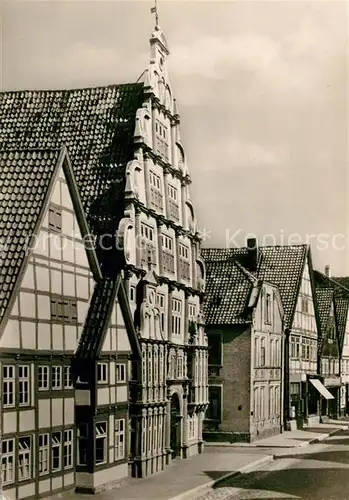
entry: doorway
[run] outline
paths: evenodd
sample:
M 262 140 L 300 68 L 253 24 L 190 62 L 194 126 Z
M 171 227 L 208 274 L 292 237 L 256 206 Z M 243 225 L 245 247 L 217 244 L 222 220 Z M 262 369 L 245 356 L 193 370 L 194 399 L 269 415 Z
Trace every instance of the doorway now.
M 181 446 L 181 425 L 180 406 L 179 399 L 177 393 L 174 393 L 171 398 L 171 412 L 170 416 L 171 420 L 171 439 L 170 441 L 172 453 L 172 457 L 173 459 L 180 456 Z

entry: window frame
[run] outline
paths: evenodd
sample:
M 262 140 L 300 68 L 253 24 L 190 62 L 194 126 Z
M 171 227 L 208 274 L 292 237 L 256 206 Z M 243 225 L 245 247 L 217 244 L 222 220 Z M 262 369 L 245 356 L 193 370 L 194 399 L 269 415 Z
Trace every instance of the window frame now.
M 1 459 L 2 477 L 2 485 L 4 486 L 15 483 L 15 478 L 16 456 L 15 457 L 16 449 L 16 445 L 15 438 L 10 438 L 8 439 L 2 439 L 1 447 L 2 447 Z M 9 446 L 10 442 L 12 444 L 12 448 L 9 452 Z M 5 476 L 10 474 L 11 476 L 10 480 Z M 7 450 L 5 452 L 4 449 L 6 446 Z
M 114 461 L 116 462 L 125 459 L 126 455 L 126 434 L 125 430 L 126 418 L 115 418 L 114 421 Z M 120 429 L 120 425 L 122 422 L 122 429 Z M 121 447 L 122 454 L 119 453 Z
M 122 362 L 118 363 L 116 363 L 116 383 L 119 384 L 123 384 L 127 383 L 127 376 L 126 367 L 126 363 Z M 123 375 L 124 376 L 120 377 L 120 372 L 121 370 L 121 375 Z
M 11 408 L 16 408 L 16 398 L 17 394 L 16 387 L 16 365 L 10 364 L 3 364 L 2 369 L 2 405 L 4 409 Z M 7 400 L 11 399 L 11 403 L 5 403 L 5 396 L 7 393 Z M 5 377 L 5 370 L 12 371 L 11 375 L 7 374 Z M 5 391 L 5 384 L 7 388 Z
M 51 433 L 51 471 L 52 473 L 57 472 L 62 470 L 62 432 L 60 431 L 56 431 Z M 54 457 L 54 450 L 58 450 L 58 456 L 59 466 L 55 468 L 54 467 L 54 460 L 58 457 Z M 53 440 L 57 439 L 57 441 Z M 59 436 L 59 441 L 58 439 Z
M 50 366 L 48 365 L 38 365 L 37 370 L 37 383 L 38 391 L 42 392 L 50 390 Z M 45 381 L 46 379 L 46 384 L 44 383 Z
M 58 391 L 63 389 L 62 371 L 62 366 L 60 365 L 52 365 L 51 370 L 51 382 L 52 390 L 54 391 Z
M 40 433 L 38 436 L 38 472 L 40 477 L 50 473 L 50 434 L 48 433 Z M 46 464 L 47 469 L 43 470 L 39 470 L 42 464 Z M 44 442 L 42 445 L 40 442 L 41 438 Z
M 18 461 L 17 465 L 18 475 L 18 482 L 28 481 L 26 480 L 32 479 L 32 435 L 26 435 L 24 436 L 19 436 L 18 441 Z M 24 446 L 21 450 L 21 440 L 24 444 L 26 439 L 29 441 L 29 447 Z M 27 469 L 27 475 L 24 475 L 24 470 Z M 21 458 L 24 461 L 21 465 Z M 22 475 L 20 474 L 22 469 Z
M 72 429 L 65 429 L 63 432 L 63 454 L 62 452 L 63 458 L 63 469 L 66 470 L 70 469 L 74 467 L 74 430 Z M 66 458 L 69 457 L 69 462 L 66 466 Z
M 106 362 L 98 362 L 97 365 L 97 383 L 100 384 L 108 384 L 109 378 L 109 372 L 108 367 L 109 369 L 109 364 Z
M 62 221 L 63 223 L 62 207 L 52 203 L 50 203 L 48 209 L 48 229 L 51 231 L 61 233 L 62 231 Z
M 108 457 L 107 458 L 108 448 L 108 425 L 107 421 L 99 421 L 95 423 L 95 438 L 94 442 L 95 452 L 95 465 L 98 466 L 102 465 L 107 463 Z M 97 461 L 97 448 L 98 450 L 97 443 L 100 440 L 103 444 L 103 460 L 101 461 Z M 102 428 L 105 426 L 105 429 Z M 100 431 L 103 430 L 103 432 Z
M 30 364 L 22 364 L 18 366 L 18 407 L 26 407 L 30 406 L 31 387 L 30 380 L 31 369 Z M 27 376 L 22 375 L 21 377 L 21 371 L 27 371 Z M 26 400 L 21 402 L 21 398 L 26 394 Z M 25 386 L 27 389 L 23 389 Z

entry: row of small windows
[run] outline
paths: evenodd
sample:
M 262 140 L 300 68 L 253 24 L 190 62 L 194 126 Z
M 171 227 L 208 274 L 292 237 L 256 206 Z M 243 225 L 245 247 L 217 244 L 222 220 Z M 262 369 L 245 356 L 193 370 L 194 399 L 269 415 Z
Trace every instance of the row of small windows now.
M 290 358 L 300 358 L 306 360 L 311 360 L 315 361 L 317 358 L 317 340 L 304 337 L 294 336 L 292 335 L 290 338 Z
M 100 465 L 108 462 L 108 422 L 104 421 L 95 423 L 95 464 Z M 120 419 L 116 418 L 114 421 L 114 461 L 118 461 L 125 458 L 125 440 L 126 434 L 125 423 L 125 419 Z M 88 423 L 82 423 L 78 425 L 78 454 L 77 461 L 79 466 L 88 466 L 88 448 L 89 438 Z
M 269 344 L 269 358 L 267 361 L 266 354 L 266 337 L 255 337 L 254 342 L 254 367 L 263 367 L 267 366 L 274 367 L 281 367 L 281 343 L 279 339 L 270 339 Z
M 156 174 L 152 171 L 150 171 L 149 174 L 150 185 L 158 189 L 159 190 L 161 190 L 161 181 L 160 176 Z
M 39 434 L 38 439 L 38 453 L 37 458 L 39 474 L 41 476 L 63 470 L 71 469 L 73 465 L 73 429 L 68 430 Z M 34 446 L 33 434 L 21 437 L 2 440 L 2 456 L 1 460 L 2 472 L 2 484 L 6 485 L 14 483 L 16 479 L 16 470 L 18 475 L 17 480 L 22 481 L 34 478 L 35 460 L 33 460 Z M 16 454 L 16 439 L 18 445 Z
M 156 119 L 155 125 L 155 129 L 157 134 L 158 134 L 166 139 L 167 135 L 167 127 L 166 127 L 157 120 Z
M 171 309 L 172 313 L 172 333 L 180 335 L 181 331 L 182 302 L 180 299 L 172 298 L 172 305 Z M 156 293 L 156 303 L 160 311 L 160 323 L 162 332 L 164 332 L 165 324 L 165 295 L 161 293 Z M 196 319 L 197 313 L 197 305 L 189 303 L 188 306 L 188 321 Z M 131 285 L 130 290 L 130 302 L 134 304 L 136 300 L 136 287 Z
M 109 363 L 98 363 L 97 366 L 97 382 L 100 383 L 108 383 L 109 379 Z M 124 363 L 117 363 L 116 366 L 116 382 L 119 383 L 125 383 L 127 379 L 126 370 L 126 364 Z
M 4 365 L 2 371 L 2 400 L 4 408 L 9 408 L 17 406 L 30 406 L 31 401 L 31 374 L 30 365 Z M 39 391 L 50 390 L 72 389 L 72 384 L 70 365 L 60 366 L 56 366 L 40 365 L 37 370 L 37 387 Z

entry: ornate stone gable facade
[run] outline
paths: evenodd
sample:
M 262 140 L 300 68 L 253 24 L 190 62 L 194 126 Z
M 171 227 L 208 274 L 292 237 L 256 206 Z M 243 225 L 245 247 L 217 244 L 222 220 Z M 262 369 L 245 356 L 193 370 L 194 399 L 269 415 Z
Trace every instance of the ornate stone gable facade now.
M 132 474 L 139 478 L 163 469 L 175 457 L 185 458 L 203 450 L 202 425 L 208 401 L 208 385 L 207 374 L 208 350 L 202 311 L 205 271 L 200 254 L 200 242 L 190 192 L 191 181 L 183 146 L 180 140 L 180 120 L 167 73 L 168 45 L 161 30 L 157 25 L 150 39 L 151 57 L 149 66 L 143 75 L 145 91 L 145 102 L 137 112 L 134 138 L 135 146 L 134 160 L 128 163 L 126 171 L 125 202 L 125 219 L 120 223 L 119 239 L 126 263 L 125 281 L 142 349 L 142 360 L 133 362 L 131 380 L 131 404 L 130 409 Z

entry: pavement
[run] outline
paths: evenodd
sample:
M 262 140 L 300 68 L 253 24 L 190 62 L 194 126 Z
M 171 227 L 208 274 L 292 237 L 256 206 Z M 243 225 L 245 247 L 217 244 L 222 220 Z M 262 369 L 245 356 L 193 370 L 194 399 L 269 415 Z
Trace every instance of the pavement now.
M 296 451 L 305 453 L 307 445 L 314 444 L 310 449 L 315 452 L 317 444 L 331 436 L 349 428 L 349 422 L 333 421 L 325 424 L 317 424 L 303 430 L 289 431 L 251 444 L 241 443 L 222 443 L 218 445 L 206 444 L 204 453 L 185 460 L 176 460 L 162 472 L 155 474 L 143 479 L 130 479 L 118 488 L 105 491 L 94 496 L 99 500 L 111 500 L 116 498 L 127 500 L 155 499 L 160 500 L 191 500 L 212 491 L 219 483 L 230 478 L 250 473 L 278 459 L 289 457 Z M 73 499 L 77 500 L 91 496 L 89 495 L 69 493 L 62 496 L 65 500 Z

